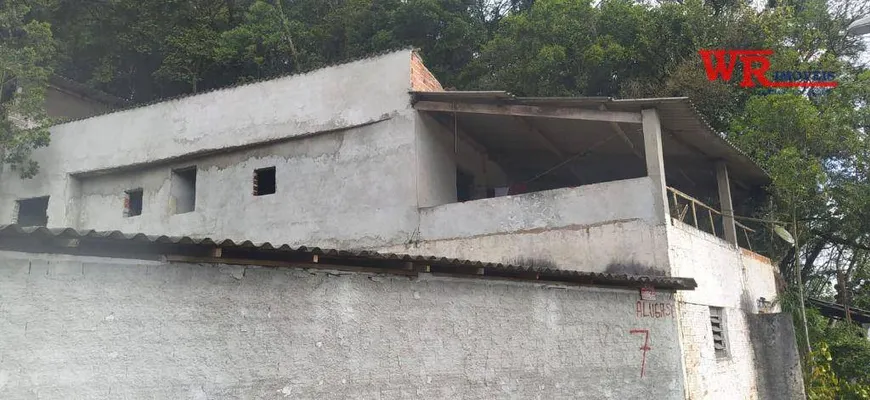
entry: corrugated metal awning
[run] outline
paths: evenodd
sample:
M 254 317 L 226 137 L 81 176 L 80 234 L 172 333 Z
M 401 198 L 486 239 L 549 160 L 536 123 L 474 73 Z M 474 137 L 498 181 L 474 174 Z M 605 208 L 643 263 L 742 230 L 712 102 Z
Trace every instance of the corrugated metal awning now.
M 699 162 L 708 163 L 721 160 L 727 164 L 733 178 L 748 186 L 765 186 L 771 182 L 769 175 L 748 156 L 715 131 L 697 111 L 689 99 L 685 97 L 636 99 L 614 99 L 606 97 L 516 97 L 502 91 L 470 92 L 448 91 L 444 92 L 411 92 L 415 104 L 420 102 L 468 105 L 479 104 L 503 106 L 524 106 L 537 107 L 544 111 L 571 108 L 587 110 L 638 113 L 644 109 L 654 108 L 659 111 L 663 132 L 663 148 L 666 164 L 681 168 L 680 175 L 687 176 L 697 172 Z M 523 115 L 532 121 L 559 148 L 570 154 L 579 153 L 610 136 L 615 136 L 614 129 L 622 129 L 636 151 L 644 149 L 639 124 L 582 120 L 560 119 Z M 527 152 L 533 163 L 536 151 L 547 154 L 535 140 L 522 138 L 531 134 L 509 115 L 462 114 L 459 118 L 467 134 L 495 152 Z M 617 140 L 599 148 L 602 158 L 615 159 L 626 154 L 625 160 L 632 160 L 629 147 Z M 534 168 L 539 168 L 547 163 L 542 161 Z M 711 175 L 713 171 L 704 171 L 705 176 Z
M 323 249 L 318 247 L 275 245 L 267 242 L 261 243 L 182 236 L 178 237 L 157 235 L 131 234 L 114 231 L 77 230 L 68 228 L 25 227 L 14 225 L 0 225 L 0 250 L 145 259 L 161 259 L 170 261 L 206 263 L 345 269 L 406 275 L 414 275 L 422 272 L 479 278 L 497 278 L 530 281 L 556 282 L 583 285 L 625 287 L 651 287 L 670 290 L 693 290 L 697 285 L 694 279 L 662 276 L 646 276 L 587 272 L 430 256 L 419 256 L 358 250 Z
M 843 320 L 846 319 L 846 308 L 843 304 L 828 302 L 820 299 L 808 298 L 807 301 L 808 305 L 817 308 L 821 313 L 823 315 L 829 318 L 839 319 Z M 852 320 L 858 323 L 865 323 L 870 324 L 870 311 L 863 310 L 858 308 L 850 307 L 849 310 L 849 315 Z

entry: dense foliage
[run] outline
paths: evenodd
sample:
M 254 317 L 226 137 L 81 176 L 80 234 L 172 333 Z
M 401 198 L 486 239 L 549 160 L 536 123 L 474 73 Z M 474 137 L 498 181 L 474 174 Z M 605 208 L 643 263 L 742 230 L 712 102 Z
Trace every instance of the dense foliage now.
M 810 310 L 807 315 L 809 323 L 811 340 L 814 345 L 812 353 L 808 355 L 804 374 L 809 390 L 808 395 L 809 399 L 844 399 L 857 400 L 870 399 L 870 355 L 870 341 L 860 335 L 860 328 L 846 323 L 831 324 L 815 310 Z
M 37 164 L 28 158 L 33 149 L 48 144 L 49 135 L 45 124 L 47 119 L 43 107 L 45 90 L 51 71 L 51 63 L 54 47 L 50 25 L 27 17 L 30 12 L 30 3 L 22 0 L 11 0 L 0 3 L 0 172 L 6 164 L 19 171 L 22 177 L 32 177 L 37 171 Z
M 775 179 L 774 201 L 759 217 L 799 223 L 789 227 L 801 244 L 801 272 L 792 268 L 795 254 L 781 243 L 773 243 L 786 279 L 794 286 L 799 272 L 808 295 L 870 309 L 870 140 L 870 72 L 858 59 L 864 49 L 860 39 L 842 34 L 845 27 L 857 17 L 870 13 L 870 3 L 860 0 L 771 0 L 761 9 L 743 0 L 697 0 L 645 2 L 636 0 L 258 0 L 0 0 L 0 164 L 11 164 L 27 175 L 36 171 L 27 158 L 30 149 L 47 143 L 40 104 L 47 78 L 52 71 L 138 103 L 308 69 L 408 44 L 420 48 L 426 63 L 446 86 L 462 89 L 504 89 L 520 95 L 645 97 L 689 96 L 711 123 L 763 165 Z M 840 86 L 825 93 L 795 90 L 768 95 L 730 83 L 707 81 L 697 51 L 702 48 L 770 48 L 776 52 L 772 63 L 785 69 L 835 71 Z M 865 381 L 870 359 L 866 349 L 845 355 L 827 333 L 810 336 L 834 356 L 831 372 L 844 382 Z M 16 118 L 32 122 L 26 130 L 11 123 Z M 863 364 L 865 375 L 844 366 Z M 807 362 L 826 356 L 807 354 Z

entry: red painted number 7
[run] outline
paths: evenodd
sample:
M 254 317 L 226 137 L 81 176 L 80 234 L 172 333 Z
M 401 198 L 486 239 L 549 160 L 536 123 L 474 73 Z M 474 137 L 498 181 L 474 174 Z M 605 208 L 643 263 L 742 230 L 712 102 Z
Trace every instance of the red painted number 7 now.
M 645 329 L 631 329 L 630 334 L 645 334 L 644 344 L 640 349 L 643 353 L 642 359 L 641 372 L 640 376 L 644 378 L 645 368 L 645 361 L 647 352 L 652 349 L 649 346 L 649 330 Z

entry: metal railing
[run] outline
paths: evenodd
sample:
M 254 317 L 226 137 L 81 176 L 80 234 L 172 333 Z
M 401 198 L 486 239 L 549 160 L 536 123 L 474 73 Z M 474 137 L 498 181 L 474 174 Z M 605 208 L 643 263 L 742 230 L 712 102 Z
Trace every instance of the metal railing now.
M 671 187 L 667 187 L 669 194 L 669 200 L 671 213 L 671 217 L 687 224 L 686 218 L 691 210 L 691 216 L 692 224 L 695 228 L 721 238 L 725 239 L 724 234 L 724 228 L 717 229 L 716 221 L 719 221 L 720 227 L 724 223 L 723 216 L 721 212 L 690 196 Z M 749 234 L 756 231 L 739 222 L 735 221 L 735 226 L 742 231 L 745 239 L 747 248 L 752 251 L 751 241 Z M 699 210 L 701 214 L 701 219 L 699 223 Z

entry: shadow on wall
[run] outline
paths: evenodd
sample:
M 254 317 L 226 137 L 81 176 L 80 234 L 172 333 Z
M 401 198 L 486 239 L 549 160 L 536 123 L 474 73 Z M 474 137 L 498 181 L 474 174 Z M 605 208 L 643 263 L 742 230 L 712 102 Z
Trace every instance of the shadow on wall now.
M 503 263 L 514 265 L 533 268 L 536 269 L 549 269 L 553 270 L 560 269 L 558 265 L 553 261 L 549 259 L 542 258 L 526 257 L 518 257 L 506 261 Z
M 663 276 L 666 276 L 666 273 L 652 266 L 648 266 L 635 262 L 612 262 L 606 268 L 605 273 L 621 275 Z M 528 267 L 536 269 L 561 269 L 552 259 L 529 257 L 519 257 L 508 260 L 504 263 L 520 266 Z
M 665 276 L 666 273 L 652 266 L 648 266 L 635 262 L 612 262 L 606 268 L 605 272 L 611 274 L 639 275 L 648 276 Z
M 748 327 L 757 375 L 756 382 L 760 399 L 782 400 L 805 399 L 802 374 L 792 317 L 790 313 L 772 313 L 770 314 L 747 314 Z

